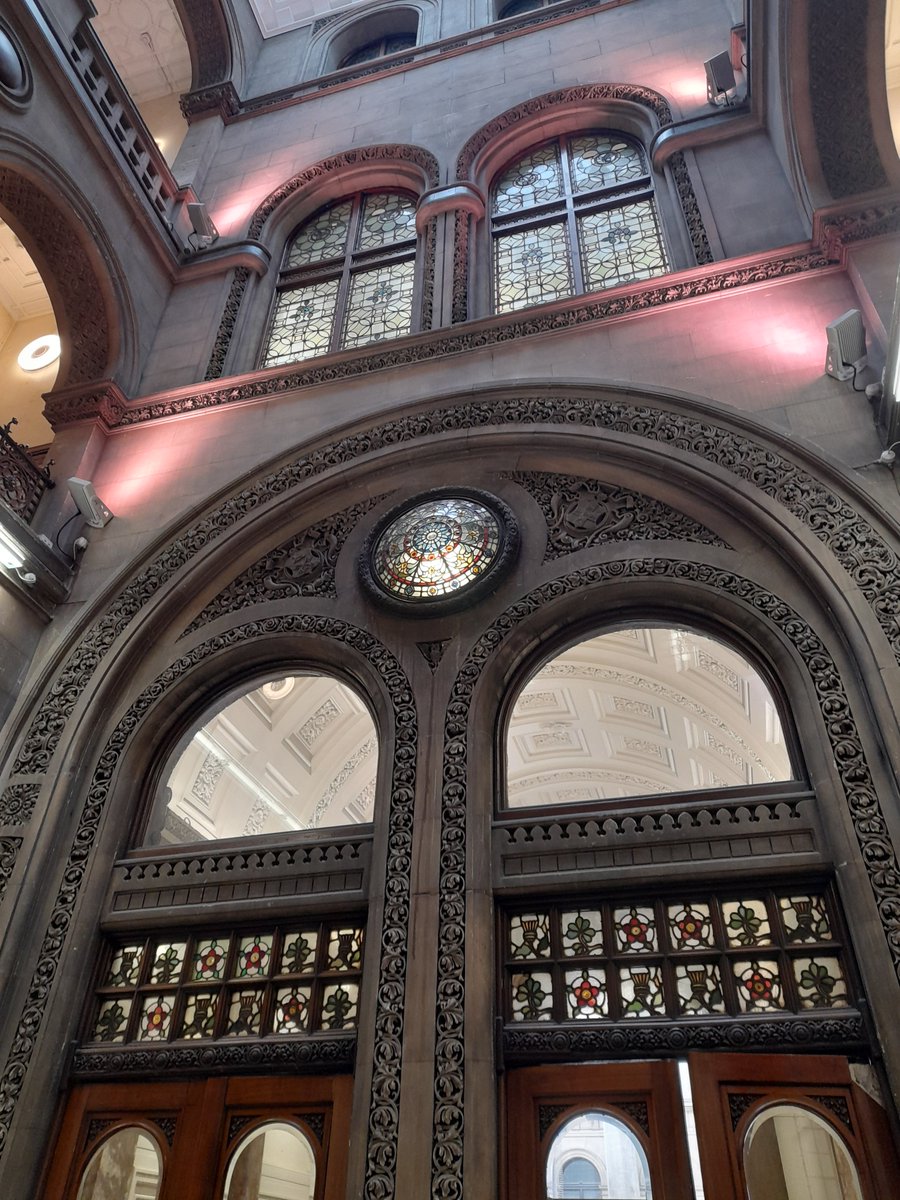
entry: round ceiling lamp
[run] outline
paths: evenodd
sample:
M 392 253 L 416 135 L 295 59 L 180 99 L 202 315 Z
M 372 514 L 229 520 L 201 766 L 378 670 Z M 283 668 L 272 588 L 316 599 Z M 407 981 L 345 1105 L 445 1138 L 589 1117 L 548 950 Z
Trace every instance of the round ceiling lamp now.
M 373 595 L 407 612 L 425 614 L 455 608 L 497 585 L 501 567 L 512 559 L 517 543 L 517 525 L 511 510 L 496 497 L 468 489 L 443 489 L 423 495 L 387 514 L 370 536 L 361 563 L 363 580 Z
M 17 358 L 18 367 L 26 371 L 33 371 L 52 365 L 60 356 L 60 339 L 55 333 L 41 336 L 27 344 L 20 352 Z

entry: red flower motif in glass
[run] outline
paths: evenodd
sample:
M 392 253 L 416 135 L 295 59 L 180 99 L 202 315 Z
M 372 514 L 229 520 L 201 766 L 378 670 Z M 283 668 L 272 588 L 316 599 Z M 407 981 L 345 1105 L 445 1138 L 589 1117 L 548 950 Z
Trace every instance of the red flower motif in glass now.
M 753 1001 L 771 1000 L 773 993 L 773 982 L 769 977 L 758 971 L 753 971 L 743 982 L 743 986 Z
M 584 978 L 573 985 L 573 993 L 576 1005 L 580 1008 L 596 1008 L 598 1004 L 600 995 L 600 988 L 588 978 Z

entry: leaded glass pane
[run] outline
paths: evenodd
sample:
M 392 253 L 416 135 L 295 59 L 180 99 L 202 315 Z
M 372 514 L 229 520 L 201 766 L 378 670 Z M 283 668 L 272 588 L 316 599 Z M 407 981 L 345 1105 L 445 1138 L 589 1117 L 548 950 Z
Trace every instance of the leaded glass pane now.
M 139 1024 L 138 1035 L 138 1040 L 165 1040 L 168 1036 L 171 1026 L 174 995 L 153 994 L 144 998 Z
M 358 239 L 359 250 L 372 249 L 415 239 L 415 204 L 409 198 L 393 193 L 370 194 L 365 198 L 363 216 Z
M 501 543 L 501 527 L 495 515 L 485 506 L 465 497 L 446 497 L 422 503 L 399 515 L 379 538 L 373 552 L 373 571 L 380 585 L 389 593 L 406 600 L 426 600 L 451 595 L 479 579 L 496 559 Z
M 729 943 L 733 946 L 747 946 L 766 945 L 771 942 L 769 922 L 765 903 L 757 898 L 723 903 L 723 916 Z
M 247 936 L 240 941 L 234 972 L 237 977 L 258 977 L 268 974 L 271 961 L 272 940 L 271 935 L 257 935 Z
M 617 944 L 621 950 L 631 953 L 657 949 L 655 917 L 651 906 L 632 906 L 631 908 L 615 910 L 614 917 Z
M 743 1012 L 757 1012 L 776 1011 L 785 1007 L 777 962 L 770 960 L 755 960 L 750 962 L 740 961 L 734 963 L 733 968 L 737 986 L 739 1004 Z
M 294 239 L 289 252 L 286 264 L 288 268 L 318 263 L 342 256 L 345 250 L 353 201 L 346 201 L 329 207 L 318 214 L 302 227 Z
M 281 292 L 277 300 L 264 365 L 270 367 L 297 361 L 329 350 L 339 282 L 336 278 L 307 286 Z
M 563 193 L 563 181 L 557 145 L 552 145 L 537 150 L 523 158 L 501 176 L 494 189 L 493 214 L 498 215 L 517 212 L 529 207 L 558 199 Z
M 580 217 L 578 223 L 585 288 L 592 290 L 648 279 L 665 271 L 667 266 L 653 201 L 642 200 Z
M 106 986 L 125 986 L 134 985 L 137 981 L 140 968 L 143 945 L 139 944 L 116 948 L 104 982 Z
M 673 949 L 678 950 L 692 949 L 715 945 L 709 905 L 688 903 L 683 905 L 669 905 L 668 910 L 669 933 Z
M 214 1029 L 216 1008 L 216 993 L 204 992 L 189 992 L 186 1002 L 181 1027 L 180 1038 L 193 1039 L 212 1037 Z
M 637 146 L 624 140 L 598 136 L 581 136 L 570 140 L 569 145 L 573 186 L 576 192 L 585 192 L 643 179 L 647 174 L 641 151 Z
M 605 970 L 601 968 L 592 968 L 579 971 L 568 971 L 565 976 L 565 985 L 567 1004 L 567 1014 L 570 1019 L 593 1019 L 606 1016 L 608 1011 Z
M 514 1021 L 552 1020 L 552 980 L 549 972 L 535 971 L 532 972 L 513 973 L 511 977 L 512 1017 Z
M 602 917 L 597 909 L 586 909 L 575 912 L 564 912 L 561 917 L 562 945 L 564 956 L 579 956 L 602 953 L 603 948 L 602 929 Z
M 838 960 L 834 957 L 818 956 L 814 958 L 797 958 L 793 964 L 794 976 L 796 980 L 802 1008 L 846 1007 L 849 1003 L 845 983 Z
M 726 1012 L 719 968 L 713 964 L 691 963 L 679 963 L 676 967 L 676 988 L 679 1013 L 686 1015 L 722 1013 Z
M 225 1031 L 227 1036 L 252 1036 L 259 1034 L 262 1003 L 264 993 L 261 989 L 245 990 L 241 989 L 232 993 L 229 1006 L 227 1027 Z
M 93 1041 L 104 1042 L 123 1042 L 132 1005 L 132 999 L 124 997 L 101 1001 L 91 1036 Z
M 225 968 L 228 949 L 228 942 L 214 937 L 202 939 L 196 947 L 191 976 L 194 980 L 218 980 L 224 977 Z
M 314 965 L 317 942 L 317 932 L 301 932 L 286 935 L 282 951 L 279 970 L 280 974 L 294 974 L 312 971 Z
M 409 334 L 411 327 L 415 264 L 412 260 L 381 265 L 370 270 L 356 272 L 352 278 L 342 341 L 342 348 L 349 348 Z
M 186 949 L 186 943 L 182 942 L 172 943 L 166 942 L 156 944 L 154 959 L 150 976 L 151 982 L 167 984 L 177 981 L 180 975 Z
M 273 1022 L 273 1032 L 285 1034 L 304 1032 L 308 1029 L 311 988 L 298 986 L 278 989 L 276 993 Z
M 619 969 L 619 973 L 624 1017 L 635 1017 L 659 1015 L 664 1014 L 664 1000 L 662 986 L 662 974 L 659 967 L 648 964 L 637 964 Z
M 361 963 L 362 940 L 363 932 L 360 928 L 348 927 L 332 930 L 329 939 L 327 957 L 327 969 L 332 970 L 347 970 L 358 969 Z
M 791 942 L 811 942 L 827 940 L 832 936 L 822 896 L 814 895 L 779 897 L 779 907 L 787 939 Z
M 505 312 L 571 295 L 573 290 L 572 273 L 568 239 L 564 223 L 552 223 L 529 230 L 504 234 L 495 239 L 495 276 L 496 308 L 497 312 Z
M 524 914 L 512 916 L 510 923 L 510 957 L 514 959 L 531 959 L 550 956 L 549 916 L 545 913 L 540 914 Z
M 321 1024 L 322 1029 L 341 1029 L 356 1025 L 359 984 L 348 981 L 328 986 L 324 989 Z

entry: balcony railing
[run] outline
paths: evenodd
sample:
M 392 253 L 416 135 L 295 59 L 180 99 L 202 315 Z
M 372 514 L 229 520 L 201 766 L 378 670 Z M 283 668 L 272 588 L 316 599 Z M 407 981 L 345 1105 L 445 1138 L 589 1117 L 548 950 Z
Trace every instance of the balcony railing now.
M 33 517 L 43 493 L 56 485 L 49 475 L 49 464 L 41 469 L 33 463 L 27 452 L 27 448 L 18 444 L 10 434 L 10 428 L 18 422 L 13 418 L 8 424 L 0 427 L 0 500 L 26 523 Z

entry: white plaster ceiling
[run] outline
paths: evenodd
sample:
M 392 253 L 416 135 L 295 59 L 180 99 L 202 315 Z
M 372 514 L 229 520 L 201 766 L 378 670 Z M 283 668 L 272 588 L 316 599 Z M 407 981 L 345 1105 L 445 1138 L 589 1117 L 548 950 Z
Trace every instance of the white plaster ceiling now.
M 888 0 L 886 8 L 885 41 L 885 56 L 886 78 L 888 101 L 895 142 L 900 152 L 900 0 Z
M 345 0 L 249 0 L 258 25 L 264 37 L 270 37 L 308 23 L 314 19 L 337 13 L 342 13 L 355 6 Z
M 50 299 L 37 268 L 13 230 L 0 219 L 0 304 L 16 322 L 30 318 L 52 314 Z
M 647 628 L 626 630 L 585 641 L 552 660 L 529 681 L 516 702 L 507 734 L 508 798 L 509 807 L 555 804 L 774 782 L 791 778 L 790 763 L 775 705 L 763 681 L 742 657 L 716 641 L 682 630 Z
M 172 792 L 170 810 L 180 821 L 187 822 L 201 840 L 361 823 L 372 820 L 378 741 L 372 719 L 359 697 L 345 685 L 323 676 L 300 676 L 271 681 L 227 706 L 203 726 L 178 759 L 166 781 Z
M 183 30 L 172 0 L 94 0 L 97 13 L 91 23 L 133 100 L 138 104 L 188 90 L 191 82 L 191 67 L 189 53 Z

